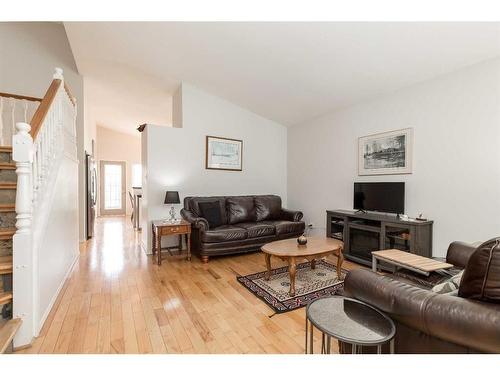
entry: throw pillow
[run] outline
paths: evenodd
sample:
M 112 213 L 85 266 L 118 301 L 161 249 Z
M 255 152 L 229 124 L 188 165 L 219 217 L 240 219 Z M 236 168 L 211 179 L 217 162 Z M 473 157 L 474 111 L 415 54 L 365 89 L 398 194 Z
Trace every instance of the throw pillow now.
M 473 299 L 500 304 L 500 236 L 487 241 L 478 247 L 476 251 L 471 255 L 464 271 L 463 277 L 459 289 L 459 295 L 460 297 Z
M 435 285 L 432 289 L 432 291 L 438 294 L 451 294 L 456 295 L 459 288 L 461 279 L 464 271 L 462 270 L 461 272 L 442 283 Z
M 200 202 L 199 205 L 201 213 L 201 216 L 207 220 L 209 225 L 209 229 L 212 229 L 222 225 L 222 220 L 221 216 L 220 205 L 218 201 L 211 201 L 207 202 Z

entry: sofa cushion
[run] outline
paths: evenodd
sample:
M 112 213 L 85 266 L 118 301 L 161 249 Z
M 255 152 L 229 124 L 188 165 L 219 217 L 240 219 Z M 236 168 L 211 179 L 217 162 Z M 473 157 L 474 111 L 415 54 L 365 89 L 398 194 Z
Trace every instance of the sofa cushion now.
M 242 240 L 248 238 L 247 230 L 243 228 L 235 226 L 229 225 L 225 225 L 209 230 L 201 233 L 201 242 L 211 243 L 233 241 Z
M 218 201 L 212 201 L 208 202 L 201 202 L 198 204 L 201 212 L 201 216 L 207 220 L 209 224 L 209 229 L 215 228 L 220 226 L 223 224 L 221 215 L 220 204 Z
M 263 221 L 259 223 L 264 224 L 268 224 L 273 225 L 276 229 L 276 234 L 278 236 L 292 233 L 296 233 L 299 235 L 303 233 L 305 229 L 305 222 L 296 222 L 280 220 L 275 220 L 273 221 Z
M 496 237 L 480 245 L 476 251 L 471 255 L 467 263 L 459 288 L 459 296 L 461 297 L 496 303 L 500 304 L 500 237 Z
M 245 222 L 249 222 L 256 221 L 255 211 L 254 200 L 253 196 L 242 196 L 240 197 L 229 197 L 226 199 L 226 203 L 228 220 L 228 224 L 235 224 Z
M 256 221 L 271 220 L 279 219 L 281 211 L 282 205 L 281 199 L 279 196 L 271 195 L 264 196 L 255 196 L 254 200 L 256 215 Z
M 248 234 L 248 238 L 252 238 L 268 236 L 274 235 L 276 231 L 275 226 L 270 224 L 257 223 L 246 222 L 248 223 L 240 223 L 236 224 L 236 226 L 241 227 L 247 230 Z

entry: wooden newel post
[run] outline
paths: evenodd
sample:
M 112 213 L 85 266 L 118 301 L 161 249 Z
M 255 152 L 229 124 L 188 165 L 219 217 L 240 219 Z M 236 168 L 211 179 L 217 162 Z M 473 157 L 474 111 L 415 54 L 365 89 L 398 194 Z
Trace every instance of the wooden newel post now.
M 16 163 L 17 187 L 15 210 L 16 210 L 16 226 L 17 230 L 13 238 L 13 264 L 14 268 L 13 277 L 13 292 L 15 296 L 13 308 L 13 314 L 15 318 L 21 318 L 23 322 L 14 340 L 14 347 L 30 344 L 35 332 L 36 315 L 33 290 L 36 277 L 33 266 L 36 261 L 32 243 L 32 210 L 33 206 L 32 191 L 33 140 L 30 134 L 31 126 L 26 123 L 18 122 L 16 126 L 17 131 L 12 140 L 13 154 L 13 159 Z
M 20 122 L 16 124 L 17 133 L 13 137 L 13 159 L 16 163 L 17 184 L 16 203 L 16 233 L 23 233 L 30 232 L 31 227 L 32 209 L 32 190 L 31 167 L 33 160 L 33 140 L 29 132 L 31 129 L 30 124 Z

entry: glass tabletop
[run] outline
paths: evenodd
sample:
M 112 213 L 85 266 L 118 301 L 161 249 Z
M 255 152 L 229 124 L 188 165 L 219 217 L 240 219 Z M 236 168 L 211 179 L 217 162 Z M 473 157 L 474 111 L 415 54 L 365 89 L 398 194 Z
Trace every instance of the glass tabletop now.
M 395 334 L 395 326 L 392 320 L 386 315 L 374 308 L 360 301 L 340 296 L 332 296 L 319 299 L 309 304 L 306 311 L 307 319 L 317 328 L 330 336 L 334 337 L 343 342 L 360 345 L 376 345 L 384 343 L 392 339 Z

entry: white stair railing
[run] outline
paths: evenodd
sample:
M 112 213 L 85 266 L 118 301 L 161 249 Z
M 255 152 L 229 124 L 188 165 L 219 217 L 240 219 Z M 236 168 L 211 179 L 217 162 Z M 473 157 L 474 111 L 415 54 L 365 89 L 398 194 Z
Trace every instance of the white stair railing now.
M 53 186 L 62 159 L 66 154 L 76 160 L 76 103 L 65 85 L 61 69 L 57 68 L 52 83 L 33 117 L 31 125 L 25 122 L 16 122 L 16 132 L 12 140 L 13 158 L 16 164 L 17 184 L 16 205 L 16 232 L 13 238 L 13 318 L 21 318 L 23 322 L 14 340 L 14 346 L 18 347 L 30 344 L 33 338 L 38 335 L 42 325 L 39 307 L 38 268 L 38 253 L 42 235 L 47 224 Z

